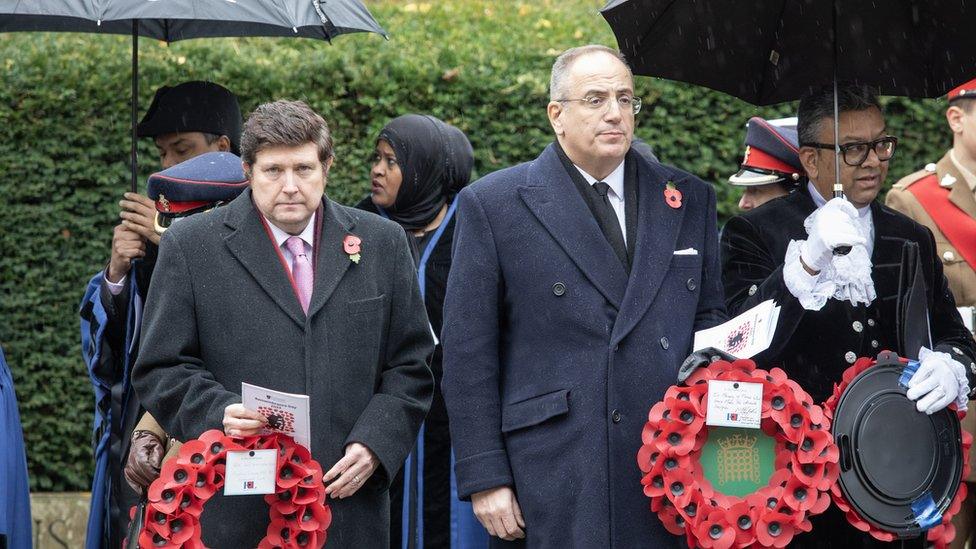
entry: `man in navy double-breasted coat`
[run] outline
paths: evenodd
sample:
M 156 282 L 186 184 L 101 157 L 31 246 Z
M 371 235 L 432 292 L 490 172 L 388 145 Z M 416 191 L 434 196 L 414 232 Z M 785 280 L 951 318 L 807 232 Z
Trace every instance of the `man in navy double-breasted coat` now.
M 647 160 L 630 150 L 634 119 L 641 101 L 633 95 L 633 76 L 616 51 L 600 46 L 586 46 L 566 51 L 554 63 L 548 116 L 557 138 L 536 160 L 491 174 L 461 192 L 454 250 L 456 260 L 449 277 L 443 333 L 444 387 L 456 457 L 456 477 L 459 497 L 471 499 L 475 513 L 498 545 L 517 540 L 531 547 L 671 547 L 685 541 L 666 532 L 643 494 L 636 458 L 648 410 L 674 382 L 680 363 L 691 350 L 694 331 L 717 324 L 725 317 L 718 256 L 714 190 L 692 175 Z

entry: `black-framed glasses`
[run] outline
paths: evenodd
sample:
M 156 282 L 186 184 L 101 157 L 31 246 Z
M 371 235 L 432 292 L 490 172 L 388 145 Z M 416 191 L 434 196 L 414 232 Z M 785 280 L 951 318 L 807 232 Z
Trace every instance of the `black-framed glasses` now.
M 604 96 L 593 95 L 578 99 L 558 99 L 557 102 L 579 102 L 593 111 L 608 108 L 610 102 L 608 97 Z M 642 99 L 639 97 L 624 95 L 616 98 L 619 107 L 622 112 L 630 112 L 636 115 L 640 111 L 642 104 Z
M 840 145 L 840 150 L 844 161 L 847 165 L 855 167 L 859 166 L 865 162 L 871 150 L 873 150 L 880 161 L 886 161 L 891 159 L 895 151 L 898 141 L 897 137 L 891 136 L 887 136 L 868 142 L 854 142 Z M 834 150 L 836 145 L 832 144 L 812 142 L 800 144 L 802 146 L 830 150 Z

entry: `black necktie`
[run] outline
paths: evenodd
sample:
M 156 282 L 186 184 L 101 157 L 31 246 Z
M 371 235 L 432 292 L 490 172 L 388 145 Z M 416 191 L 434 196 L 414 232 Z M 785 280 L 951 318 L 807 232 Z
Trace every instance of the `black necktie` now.
M 623 263 L 625 267 L 628 266 L 628 258 L 626 246 L 620 226 L 619 218 L 609 200 L 608 193 L 610 187 L 606 182 L 598 181 L 592 185 L 593 189 L 597 192 L 599 198 L 596 202 L 596 207 L 598 214 L 597 221 L 614 251 Z

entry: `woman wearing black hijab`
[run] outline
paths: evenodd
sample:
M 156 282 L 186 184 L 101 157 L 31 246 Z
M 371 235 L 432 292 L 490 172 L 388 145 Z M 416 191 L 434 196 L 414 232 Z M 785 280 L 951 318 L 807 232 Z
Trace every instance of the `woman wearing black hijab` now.
M 473 152 L 470 142 L 460 130 L 432 116 L 409 114 L 393 119 L 378 134 L 371 172 L 371 194 L 356 207 L 385 216 L 403 226 L 409 237 L 432 330 L 438 338 L 442 327 L 442 311 L 448 274 L 452 262 L 451 251 L 455 221 L 454 198 L 470 180 L 473 164 Z M 420 535 L 424 549 L 459 547 L 473 547 L 468 525 L 475 523 L 468 504 L 459 506 L 451 490 L 452 463 L 447 414 L 440 388 L 442 373 L 442 349 L 438 341 L 431 363 L 437 388 L 432 405 L 414 451 L 391 486 L 391 548 L 417 547 Z M 473 538 L 484 537 L 481 546 L 487 546 L 487 535 L 477 530 Z M 404 486 L 409 497 L 404 503 Z

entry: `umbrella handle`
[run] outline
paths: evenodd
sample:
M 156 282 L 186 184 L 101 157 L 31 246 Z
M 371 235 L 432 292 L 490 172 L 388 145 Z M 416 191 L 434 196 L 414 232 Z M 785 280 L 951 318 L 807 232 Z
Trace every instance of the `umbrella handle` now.
M 833 256 L 844 256 L 850 253 L 853 247 L 849 246 L 838 246 L 832 250 Z M 844 198 L 844 194 L 842 189 L 842 185 L 835 183 L 833 191 L 833 198 Z

